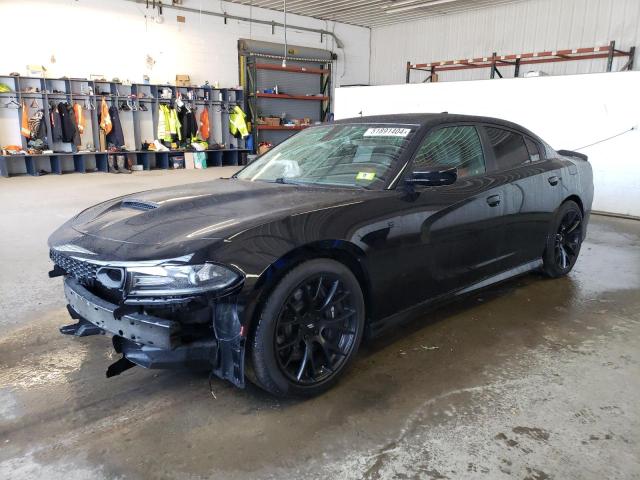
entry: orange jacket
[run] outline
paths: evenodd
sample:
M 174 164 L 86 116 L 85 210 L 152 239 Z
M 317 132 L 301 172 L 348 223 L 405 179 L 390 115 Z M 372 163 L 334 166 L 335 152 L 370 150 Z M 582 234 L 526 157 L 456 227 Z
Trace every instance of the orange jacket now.
M 109 134 L 112 130 L 112 126 L 111 119 L 109 113 L 109 109 L 106 102 L 105 98 L 103 97 L 101 102 L 100 113 L 100 129 L 104 130 L 105 134 Z
M 200 119 L 200 134 L 201 138 L 205 141 L 209 139 L 210 132 L 209 119 L 209 113 L 207 108 L 203 108 L 205 109 L 201 112 Z
M 28 139 L 31 137 L 31 131 L 28 123 L 29 115 L 29 109 L 23 100 L 21 107 L 22 108 L 21 129 L 21 134 Z
M 74 112 L 76 120 L 77 127 L 80 134 L 82 134 L 84 131 L 85 124 L 83 114 L 83 108 L 80 104 L 76 103 L 75 103 L 73 107 Z

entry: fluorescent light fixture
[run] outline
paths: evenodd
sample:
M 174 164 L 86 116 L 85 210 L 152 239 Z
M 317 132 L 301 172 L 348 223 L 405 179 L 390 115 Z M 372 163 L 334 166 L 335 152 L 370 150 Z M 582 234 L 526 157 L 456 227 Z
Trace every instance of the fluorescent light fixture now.
M 402 0 L 404 1 L 394 2 L 393 6 L 385 10 L 385 13 L 398 13 L 406 11 L 438 5 L 456 2 L 457 0 L 432 0 L 434 1 L 416 3 L 415 4 L 416 0 Z

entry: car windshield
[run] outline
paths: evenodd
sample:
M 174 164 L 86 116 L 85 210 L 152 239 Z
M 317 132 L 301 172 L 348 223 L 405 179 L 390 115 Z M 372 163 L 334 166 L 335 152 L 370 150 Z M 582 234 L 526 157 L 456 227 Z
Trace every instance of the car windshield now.
M 237 178 L 252 181 L 261 181 L 285 183 L 323 185 L 376 189 L 381 189 L 385 186 L 400 155 L 417 129 L 417 125 L 362 124 L 331 124 L 306 129 L 288 139 L 260 157 L 237 174 Z

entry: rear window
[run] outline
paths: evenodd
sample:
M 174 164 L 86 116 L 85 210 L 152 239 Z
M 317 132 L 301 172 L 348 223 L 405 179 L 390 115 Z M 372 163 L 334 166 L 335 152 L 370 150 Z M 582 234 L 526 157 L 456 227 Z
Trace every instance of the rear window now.
M 530 162 L 530 155 L 522 135 L 503 129 L 491 127 L 484 127 L 487 133 L 494 152 L 498 171 L 513 168 Z
M 530 161 L 534 162 L 538 161 L 542 158 L 539 149 L 538 145 L 534 141 L 527 137 L 524 137 L 527 150 L 529 154 Z

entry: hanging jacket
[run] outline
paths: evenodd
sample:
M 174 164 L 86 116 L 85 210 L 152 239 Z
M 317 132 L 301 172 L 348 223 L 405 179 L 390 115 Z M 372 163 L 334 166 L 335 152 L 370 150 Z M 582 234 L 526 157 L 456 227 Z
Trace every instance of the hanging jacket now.
M 205 107 L 203 111 L 201 112 L 200 117 L 200 137 L 204 140 L 208 140 L 210 135 L 209 117 L 209 113 L 207 108 Z
M 111 144 L 117 147 L 121 147 L 125 145 L 124 135 L 121 123 L 119 117 L 118 108 L 115 106 L 111 106 L 108 111 L 111 121 L 112 128 L 110 132 L 106 137 L 108 144 Z
M 240 107 L 236 105 L 232 110 L 229 116 L 229 128 L 230 132 L 234 137 L 239 138 L 245 138 L 248 134 L 248 128 L 246 122 L 246 115 Z
M 157 138 L 162 141 L 171 142 L 171 135 L 169 129 L 169 110 L 167 106 L 168 105 L 160 104 L 158 114 L 158 125 Z
M 182 142 L 181 123 L 175 108 L 171 108 L 167 105 L 161 104 L 159 105 L 158 120 L 158 125 L 157 138 L 165 142 Z
M 73 129 L 74 133 L 73 138 L 73 144 L 77 146 L 81 146 L 81 138 L 79 130 L 75 113 L 74 106 L 68 103 L 67 102 L 66 106 L 69 112 L 69 117 L 73 125 Z
M 192 141 L 198 137 L 198 122 L 196 117 L 196 113 L 195 111 L 190 109 L 188 113 L 189 133 L 189 137 Z
M 82 105 L 75 103 L 73 107 L 74 112 L 77 126 L 80 135 L 84 133 L 85 124 Z
M 61 124 L 63 136 L 63 142 L 70 143 L 74 142 L 74 138 L 77 131 L 73 117 L 73 109 L 69 104 L 60 102 L 57 107 L 61 120 Z
M 181 106 L 176 108 L 177 117 L 180 123 L 180 128 L 181 138 L 185 139 L 189 138 L 189 131 L 188 133 L 189 128 L 187 119 L 188 109 L 185 104 Z
M 53 104 L 50 108 L 50 121 L 52 133 L 52 137 L 51 142 L 55 143 L 63 141 L 63 134 L 62 130 L 61 119 L 57 109 Z
M 107 134 L 111 133 L 112 128 L 112 124 L 110 116 L 109 111 L 105 98 L 103 97 L 101 102 L 100 111 L 100 122 L 99 124 L 101 129 Z
M 28 107 L 24 101 L 23 101 L 21 106 L 22 110 L 21 127 L 21 135 L 29 139 L 31 136 L 31 131 L 28 124 L 29 116 L 29 111 Z
M 28 124 L 30 132 L 30 138 L 33 140 L 39 140 L 46 141 L 46 125 L 44 116 L 44 112 L 42 109 L 38 109 L 29 119 Z
M 181 128 L 181 124 L 179 119 L 175 108 L 169 108 L 169 130 L 171 134 L 172 141 L 176 141 L 181 142 L 182 140 Z
M 198 131 L 198 125 L 195 114 L 190 108 L 186 106 L 182 106 L 178 112 L 178 117 L 181 127 L 180 126 L 181 136 L 184 141 L 195 139 Z

